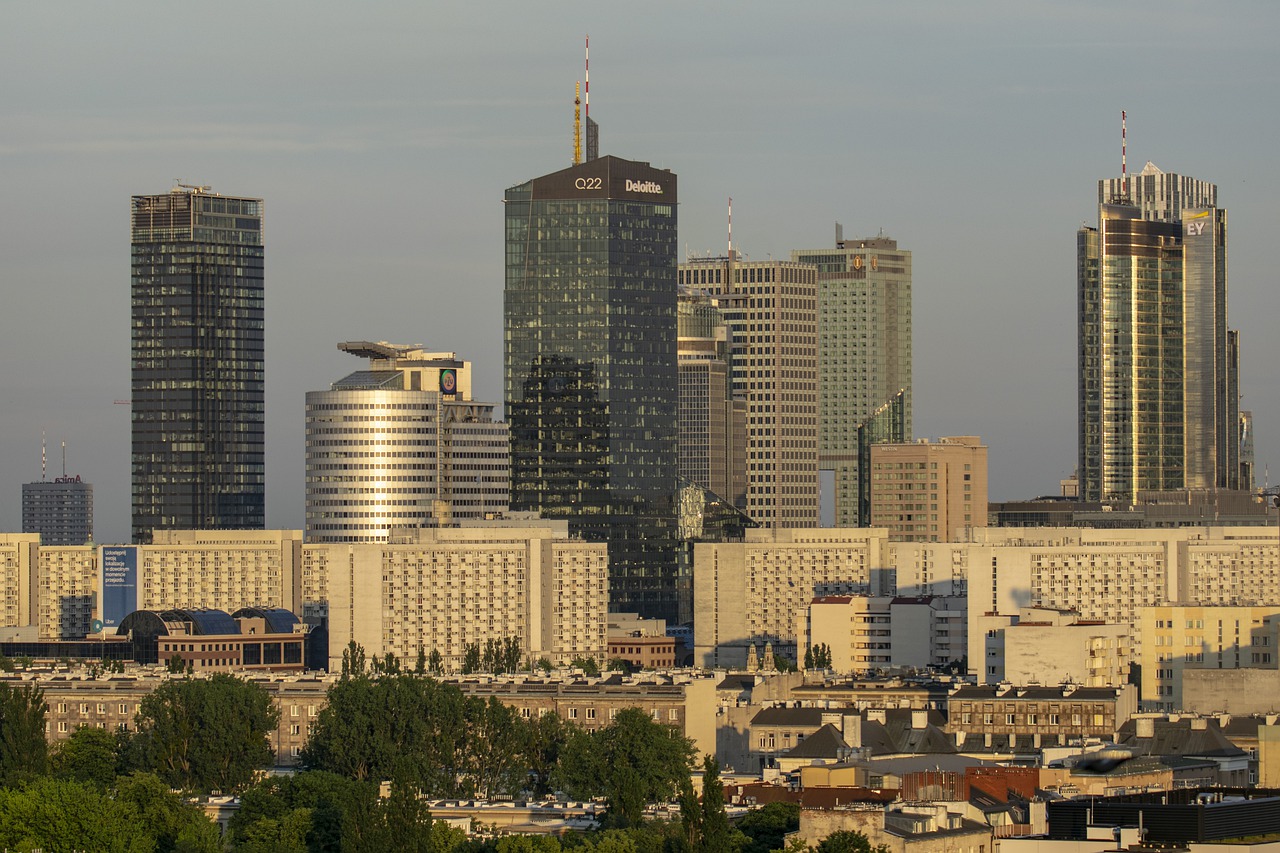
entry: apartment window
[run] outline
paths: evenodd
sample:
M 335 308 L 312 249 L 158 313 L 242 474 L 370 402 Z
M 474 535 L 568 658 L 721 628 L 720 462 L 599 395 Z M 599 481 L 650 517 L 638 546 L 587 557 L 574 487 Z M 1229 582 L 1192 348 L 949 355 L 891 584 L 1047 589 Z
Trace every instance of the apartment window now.
M 290 727 L 290 734 L 297 737 L 300 733 L 300 725 L 296 724 L 292 724 Z
M 1016 719 L 1016 715 L 1011 713 L 1005 715 L 1005 724 L 1009 726 L 1015 725 Z
M 596 719 L 596 710 L 593 706 L 586 709 L 586 719 L 591 720 Z M 610 719 L 616 718 L 616 709 L 610 711 Z
M 291 705 L 291 717 L 298 717 L 300 709 L 298 705 Z
M 569 719 L 578 719 L 578 708 L 572 706 L 569 710 Z

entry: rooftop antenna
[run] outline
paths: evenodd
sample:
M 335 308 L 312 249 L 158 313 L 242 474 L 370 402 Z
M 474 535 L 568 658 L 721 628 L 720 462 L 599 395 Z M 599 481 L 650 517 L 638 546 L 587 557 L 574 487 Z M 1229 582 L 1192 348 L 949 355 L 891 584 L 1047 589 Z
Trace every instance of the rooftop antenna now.
M 1128 197 L 1127 174 L 1127 144 L 1126 111 L 1122 109 L 1122 181 L 1121 194 L 1127 201 Z
M 588 162 L 597 159 L 599 154 L 598 124 L 590 118 L 589 105 L 589 33 L 585 39 L 584 62 L 584 112 L 586 141 L 585 146 L 585 158 Z
M 61 442 L 62 460 L 62 476 L 65 480 L 66 476 L 66 445 L 65 440 Z
M 732 257 L 733 250 L 732 245 L 732 198 L 728 197 L 728 237 L 727 256 Z
M 47 470 L 46 461 L 47 463 L 46 442 L 45 432 L 43 429 L 42 432 L 41 473 L 41 482 L 47 481 L 46 470 Z
M 580 102 L 580 83 L 576 82 L 575 87 L 574 116 L 573 141 L 573 158 L 572 165 L 576 166 L 581 164 L 582 160 L 581 141 Z

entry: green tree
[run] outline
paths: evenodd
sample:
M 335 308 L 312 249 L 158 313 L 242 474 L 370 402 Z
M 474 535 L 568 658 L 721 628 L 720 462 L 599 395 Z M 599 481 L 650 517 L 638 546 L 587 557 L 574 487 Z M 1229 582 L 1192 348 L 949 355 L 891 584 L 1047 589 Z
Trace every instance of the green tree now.
M 468 643 L 464 645 L 463 654 L 463 660 L 461 671 L 464 674 L 471 674 L 481 671 L 482 663 L 482 655 L 481 648 L 478 643 Z
M 488 796 L 517 793 L 529 784 L 532 748 L 540 742 L 529 733 L 530 724 L 510 708 L 494 700 L 467 698 L 457 687 L 426 678 L 402 675 L 339 681 L 331 687 L 325 709 L 321 711 L 301 758 L 305 767 L 363 780 L 397 779 L 432 796 Z
M 536 798 L 540 798 L 554 791 L 553 779 L 561 760 L 561 755 L 575 727 L 557 714 L 549 713 L 540 716 L 530 722 L 525 728 L 526 741 L 522 750 L 528 768 L 530 793 Z
M 637 826 L 646 803 L 672 800 L 680 790 L 681 781 L 688 777 L 694 751 L 691 741 L 673 728 L 658 723 L 640 709 L 630 708 L 621 711 L 610 725 L 594 732 L 576 731 L 563 750 L 559 778 L 565 790 L 573 796 L 585 799 L 595 796 L 606 796 L 611 823 L 621 827 Z
M 723 785 L 719 772 L 719 765 L 714 757 L 707 754 L 704 758 L 703 767 L 704 772 L 702 785 L 701 822 L 702 843 L 697 849 L 702 853 L 737 853 L 746 841 L 746 837 L 731 826 L 727 816 Z
M 428 671 L 432 674 L 438 676 L 443 674 L 443 659 L 442 655 L 438 649 L 433 649 L 428 659 Z
M 415 674 L 420 675 L 426 674 L 427 668 L 427 660 L 424 647 L 420 646 L 418 650 L 415 668 Z
M 173 787 L 202 792 L 214 790 L 232 791 L 250 783 L 255 771 L 271 763 L 273 756 L 268 737 L 278 724 L 279 714 L 267 694 L 255 685 L 222 672 L 207 679 L 171 680 L 143 698 L 137 718 L 138 730 L 130 746 L 140 768 L 154 772 Z
M 888 853 L 888 848 L 884 845 L 872 847 L 868 838 L 860 832 L 849 830 L 841 830 L 831 834 L 824 839 L 814 848 L 817 853 Z
M 544 656 L 539 658 L 536 664 L 537 668 L 543 671 L 544 675 L 549 675 L 553 669 L 553 665 L 549 658 Z
M 130 803 L 120 801 L 90 785 L 44 777 L 19 788 L 0 788 L 0 848 L 11 850 L 42 850 L 48 853 L 88 850 L 110 853 L 149 853 L 156 849 L 156 839 L 139 819 L 136 808 Z
M 0 785 L 11 786 L 21 781 L 43 776 L 48 769 L 48 748 L 45 736 L 46 713 L 48 709 L 42 689 L 34 685 L 11 686 L 0 683 Z
M 138 817 L 138 822 L 156 840 L 156 853 L 219 853 L 223 848 L 221 833 L 217 825 L 197 807 L 185 802 L 153 773 L 136 773 L 116 781 L 113 799 L 131 806 Z
M 341 669 L 342 678 L 355 677 L 360 677 L 366 674 L 366 653 L 362 646 L 353 641 L 349 642 L 348 647 L 343 651 Z
M 92 784 L 101 789 L 111 786 L 117 778 L 120 741 L 116 736 L 102 729 L 89 726 L 80 726 L 70 737 L 55 748 L 52 755 L 52 769 L 55 778 Z
M 786 835 L 799 830 L 799 806 L 793 803 L 775 802 L 751 811 L 738 822 L 737 827 L 748 839 L 742 853 L 769 853 L 783 848 Z
M 598 664 L 594 658 L 584 657 L 574 657 L 570 665 L 583 670 L 584 674 L 590 677 L 598 676 L 600 672 Z

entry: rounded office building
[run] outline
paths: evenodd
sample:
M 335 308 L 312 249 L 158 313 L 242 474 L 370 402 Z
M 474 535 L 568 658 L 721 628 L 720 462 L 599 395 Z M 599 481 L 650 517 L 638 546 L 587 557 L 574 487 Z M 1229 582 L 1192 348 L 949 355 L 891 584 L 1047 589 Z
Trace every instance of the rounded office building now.
M 379 375 L 376 371 L 360 371 L 335 384 L 333 390 L 306 394 L 306 539 L 310 542 L 386 542 L 393 528 L 434 526 L 437 490 L 440 394 L 433 391 L 409 391 L 384 386 L 401 384 L 402 374 Z

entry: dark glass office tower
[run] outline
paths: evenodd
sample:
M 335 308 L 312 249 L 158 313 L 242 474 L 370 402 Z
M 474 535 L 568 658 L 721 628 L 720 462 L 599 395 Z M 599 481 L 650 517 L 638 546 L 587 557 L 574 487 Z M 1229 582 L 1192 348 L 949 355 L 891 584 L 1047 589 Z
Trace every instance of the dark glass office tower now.
M 539 511 L 545 518 L 569 520 L 571 532 L 609 545 L 611 607 L 675 621 L 678 616 L 674 500 L 678 484 L 677 430 L 676 265 L 677 256 L 676 175 L 641 163 L 604 156 L 508 189 L 505 195 L 504 361 L 506 413 L 512 441 L 512 510 Z
M 206 187 L 178 187 L 166 194 L 132 197 L 132 528 L 135 542 L 150 542 L 153 529 L 248 529 L 264 527 L 264 321 L 262 200 L 215 195 Z

